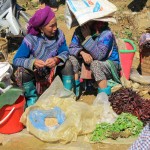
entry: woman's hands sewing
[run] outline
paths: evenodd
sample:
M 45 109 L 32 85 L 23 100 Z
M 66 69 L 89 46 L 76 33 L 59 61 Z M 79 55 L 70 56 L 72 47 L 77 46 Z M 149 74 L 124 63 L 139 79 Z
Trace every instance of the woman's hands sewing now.
M 92 56 L 88 53 L 83 51 L 81 51 L 80 54 L 81 55 L 83 59 L 86 64 L 90 64 L 93 60 Z
M 59 62 L 59 58 L 55 57 L 54 57 L 47 59 L 45 62 L 41 60 L 37 59 L 35 60 L 34 65 L 36 68 L 42 68 L 46 66 L 50 68 L 52 68 L 56 66 Z
M 45 66 L 45 62 L 41 60 L 37 59 L 34 61 L 34 66 L 37 68 L 41 68 Z
M 46 60 L 46 66 L 50 68 L 55 67 L 58 63 L 58 58 L 56 57 L 52 57 L 54 58 L 50 58 Z

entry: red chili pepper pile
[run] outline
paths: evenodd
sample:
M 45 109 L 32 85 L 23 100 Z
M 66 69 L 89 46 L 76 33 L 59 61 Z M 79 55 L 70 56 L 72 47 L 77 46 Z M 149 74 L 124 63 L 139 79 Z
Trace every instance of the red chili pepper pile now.
M 138 117 L 138 119 L 144 122 L 145 123 L 149 121 L 150 121 L 150 100 L 146 100 L 142 98 L 135 92 L 131 89 L 123 88 L 111 94 L 109 100 L 113 109 L 117 114 L 121 114 L 123 112 L 127 112 L 132 114 Z

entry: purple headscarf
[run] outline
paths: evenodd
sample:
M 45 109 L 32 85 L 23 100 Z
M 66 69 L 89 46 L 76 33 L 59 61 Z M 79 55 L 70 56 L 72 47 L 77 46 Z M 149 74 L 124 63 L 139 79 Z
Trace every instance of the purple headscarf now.
M 35 13 L 32 18 L 31 17 L 28 23 L 29 24 L 27 28 L 27 33 L 33 35 L 38 35 L 40 33 L 40 29 L 39 28 L 44 26 L 48 24 L 55 16 L 55 14 L 51 9 L 49 6 L 45 6 L 45 8 L 37 10 Z

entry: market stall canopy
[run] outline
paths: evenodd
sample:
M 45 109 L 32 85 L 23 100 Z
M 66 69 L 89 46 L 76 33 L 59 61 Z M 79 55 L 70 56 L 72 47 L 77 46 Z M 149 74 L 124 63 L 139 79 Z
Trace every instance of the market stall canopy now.
M 65 20 L 68 28 L 70 29 L 70 28 L 75 26 L 80 25 L 80 26 L 91 20 L 95 20 L 111 22 L 116 22 L 115 18 L 113 18 L 113 14 L 117 11 L 117 7 L 113 4 L 107 0 L 66 0 L 66 1 Z

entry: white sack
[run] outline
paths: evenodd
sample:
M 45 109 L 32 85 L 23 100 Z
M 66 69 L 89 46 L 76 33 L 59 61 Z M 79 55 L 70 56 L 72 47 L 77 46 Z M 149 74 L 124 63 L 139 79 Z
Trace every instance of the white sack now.
M 84 24 L 90 20 L 101 19 L 99 18 L 103 19 L 100 21 L 105 21 L 116 22 L 116 20 L 112 17 L 114 13 L 115 12 L 117 11 L 117 7 L 113 4 L 110 2 L 106 0 L 66 0 L 66 5 L 65 18 L 67 26 L 69 29 L 74 26 L 78 24 L 80 25 L 80 26 Z M 108 18 L 108 19 L 105 18 L 109 17 Z

